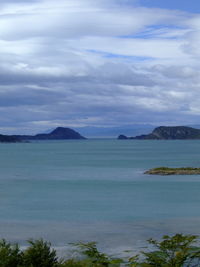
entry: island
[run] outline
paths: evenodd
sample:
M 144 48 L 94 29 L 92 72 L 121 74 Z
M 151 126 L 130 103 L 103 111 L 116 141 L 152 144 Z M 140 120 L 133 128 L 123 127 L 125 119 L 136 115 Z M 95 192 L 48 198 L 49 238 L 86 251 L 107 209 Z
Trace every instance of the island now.
M 79 140 L 82 139 L 86 139 L 86 138 L 77 132 L 72 129 L 63 127 L 58 127 L 49 133 L 45 134 L 27 135 L 4 135 L 0 134 L 0 143 L 11 143 L 24 142 L 28 142 L 32 140 L 62 140 L 75 139 Z
M 15 143 L 20 142 L 22 141 L 18 138 L 14 136 L 6 135 L 4 135 L 0 134 L 0 143 Z
M 12 136 L 18 139 L 23 141 L 30 140 L 60 140 L 77 139 L 86 139 L 86 138 L 74 130 L 69 128 L 62 127 L 58 127 L 49 133 L 40 134 L 32 135 L 18 135 Z
M 122 134 L 118 136 L 118 139 L 122 140 L 128 139 L 147 140 L 183 140 L 200 139 L 200 129 L 196 129 L 191 127 L 183 126 L 159 126 L 161 127 L 156 127 L 150 134 L 137 136 L 133 137 L 128 137 Z
M 159 175 L 196 175 L 200 174 L 200 168 L 188 167 L 173 168 L 165 167 L 157 167 L 144 172 L 144 174 Z

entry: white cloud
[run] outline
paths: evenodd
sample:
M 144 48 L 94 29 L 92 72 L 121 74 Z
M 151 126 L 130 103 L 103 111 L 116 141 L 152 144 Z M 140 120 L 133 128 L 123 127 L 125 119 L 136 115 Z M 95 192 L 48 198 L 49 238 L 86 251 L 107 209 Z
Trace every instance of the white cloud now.
M 0 126 L 12 127 L 34 127 L 41 125 L 49 126 L 57 124 L 82 125 L 97 125 L 107 123 L 114 125 L 126 123 L 143 122 L 160 123 L 169 122 L 173 115 L 177 117 L 176 122 L 196 123 L 199 113 L 197 101 L 200 95 L 199 63 L 200 47 L 200 16 L 181 12 L 141 7 L 137 5 L 129 5 L 127 1 L 105 0 L 39 0 L 37 1 L 2 1 L 0 15 L 0 105 L 1 113 Z

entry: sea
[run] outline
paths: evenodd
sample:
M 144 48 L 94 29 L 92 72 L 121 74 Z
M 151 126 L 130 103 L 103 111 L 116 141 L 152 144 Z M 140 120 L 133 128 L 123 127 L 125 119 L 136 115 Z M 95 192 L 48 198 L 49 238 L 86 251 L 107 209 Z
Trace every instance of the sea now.
M 167 140 L 125 140 L 103 139 L 91 139 L 89 140 L 49 141 L 8 144 L 0 143 L 0 238 L 4 238 L 12 242 L 18 242 L 22 247 L 27 245 L 27 240 L 42 238 L 50 242 L 62 254 L 70 249 L 70 243 L 95 241 L 101 250 L 114 255 L 129 250 L 136 252 L 143 249 L 146 245 L 146 240 L 150 238 L 160 239 L 165 234 L 172 235 L 176 233 L 193 234 L 200 235 L 200 175 L 182 175 L 164 176 L 143 174 L 148 169 L 161 166 L 176 167 L 200 167 L 200 140 L 171 141 Z

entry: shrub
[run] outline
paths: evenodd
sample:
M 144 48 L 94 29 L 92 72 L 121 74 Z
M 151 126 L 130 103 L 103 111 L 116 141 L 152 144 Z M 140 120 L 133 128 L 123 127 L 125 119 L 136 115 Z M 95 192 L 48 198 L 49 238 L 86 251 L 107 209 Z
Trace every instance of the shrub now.
M 30 240 L 28 241 L 30 245 L 24 252 L 24 258 L 23 256 L 24 262 L 24 267 L 56 267 L 58 266 L 58 262 L 56 254 L 56 251 L 53 249 L 51 249 L 51 244 L 40 239 L 41 240 Z
M 129 259 L 129 263 L 128 266 L 135 267 L 184 267 L 182 266 L 189 267 L 196 267 L 200 266 L 200 248 L 193 245 L 197 240 L 197 236 L 193 235 L 187 235 L 177 234 L 171 237 L 167 236 L 163 236 L 162 240 L 163 241 L 159 242 L 153 239 L 148 240 L 149 244 L 153 245 L 156 250 L 149 252 L 142 252 L 144 259 L 139 262 L 139 255 Z
M 97 250 L 96 242 L 90 242 L 86 243 L 80 243 L 74 244 L 75 246 L 79 248 L 81 253 L 85 256 L 87 260 L 88 261 L 83 264 L 89 264 L 84 266 L 104 267 L 102 266 L 109 267 L 119 267 L 122 262 L 122 259 L 114 258 L 108 256 L 107 254 L 99 252 L 98 248 Z
M 18 244 L 12 245 L 8 242 L 7 242 L 3 239 L 4 240 L 0 240 L 0 267 L 16 267 L 21 266 L 22 262 L 23 253 L 20 250 Z
M 121 259 L 117 259 L 109 256 L 107 254 L 103 253 L 98 250 L 95 242 L 83 243 L 74 244 L 82 255 L 84 259 L 74 259 L 70 258 L 65 261 L 58 261 L 55 250 L 51 249 L 51 244 L 42 240 L 29 240 L 30 245 L 23 253 L 20 249 L 18 245 L 12 245 L 4 240 L 0 240 L 0 267 L 118 267 L 122 266 L 131 267 L 200 267 L 200 247 L 194 245 L 197 240 L 197 236 L 193 235 L 187 235 L 177 234 L 171 237 L 166 235 L 159 241 L 152 239 L 148 240 L 150 246 L 150 251 L 142 252 L 138 255 L 129 258 L 126 262 Z

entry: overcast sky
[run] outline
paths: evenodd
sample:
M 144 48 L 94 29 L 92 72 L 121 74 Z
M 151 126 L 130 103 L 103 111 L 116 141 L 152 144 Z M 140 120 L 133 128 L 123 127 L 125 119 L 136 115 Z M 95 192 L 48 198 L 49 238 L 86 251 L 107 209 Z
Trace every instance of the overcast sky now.
M 177 125 L 200 124 L 200 0 L 194 0 L 135 0 L 0 0 L 0 131 L 4 133 L 34 133 L 58 126 L 78 127 L 83 126 L 118 126 L 129 124 Z

